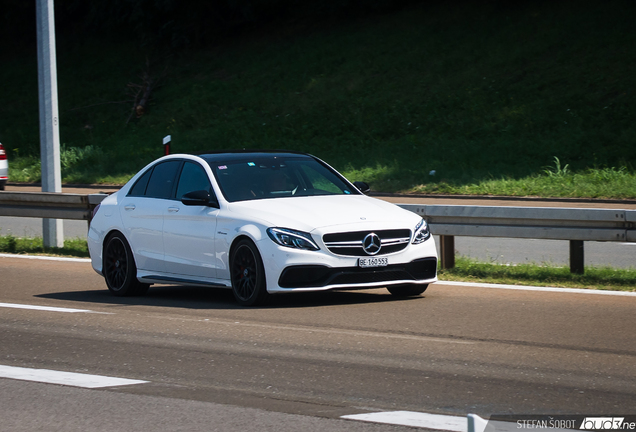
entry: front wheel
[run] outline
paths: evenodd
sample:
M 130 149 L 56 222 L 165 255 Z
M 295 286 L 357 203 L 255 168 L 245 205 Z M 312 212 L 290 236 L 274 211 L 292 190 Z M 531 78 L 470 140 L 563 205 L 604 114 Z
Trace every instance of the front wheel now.
M 428 284 L 419 285 L 415 284 L 404 284 L 402 285 L 396 285 L 387 287 L 387 290 L 393 295 L 399 297 L 410 297 L 419 295 L 423 293 L 427 288 Z
M 136 275 L 137 271 L 133 255 L 131 249 L 123 235 L 119 233 L 115 233 L 108 237 L 104 248 L 103 263 L 103 272 L 106 283 L 110 292 L 117 296 L 127 296 L 142 295 L 146 293 L 150 284 L 145 284 L 138 281 Z
M 233 250 L 231 257 L 231 278 L 233 294 L 238 303 L 245 306 L 253 306 L 264 303 L 268 295 L 266 290 L 265 273 L 260 254 L 253 242 L 247 239 L 242 239 Z

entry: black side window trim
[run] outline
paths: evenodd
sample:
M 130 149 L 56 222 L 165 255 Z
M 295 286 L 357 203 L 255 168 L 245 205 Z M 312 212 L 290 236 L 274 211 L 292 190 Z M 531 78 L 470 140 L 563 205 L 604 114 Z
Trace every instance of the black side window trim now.
M 183 160 L 177 160 L 181 163 L 180 164 L 175 171 L 175 176 L 173 180 L 172 189 L 169 198 L 164 198 L 162 199 L 176 200 L 176 192 L 180 178 L 181 172 L 182 172 L 185 161 Z

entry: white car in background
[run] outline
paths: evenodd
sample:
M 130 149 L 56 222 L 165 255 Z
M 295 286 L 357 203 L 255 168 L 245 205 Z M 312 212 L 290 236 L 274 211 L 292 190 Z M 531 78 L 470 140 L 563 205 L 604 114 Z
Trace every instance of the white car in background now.
M 0 190 L 4 190 L 6 184 L 8 180 L 8 162 L 6 153 L 1 143 L 0 144 Z
M 310 155 L 290 152 L 247 152 L 243 151 L 194 155 L 179 154 L 162 157 L 145 167 L 120 190 L 106 198 L 95 211 L 88 234 L 88 244 L 94 270 L 104 277 L 110 291 L 118 296 L 141 295 L 154 283 L 196 285 L 231 288 L 240 305 L 259 304 L 271 294 L 338 289 L 364 289 L 385 287 L 396 296 L 413 296 L 421 294 L 429 284 L 436 281 L 437 257 L 435 245 L 425 220 L 413 213 L 386 202 L 365 196 L 361 190 L 368 191 L 366 183 L 351 183 L 324 162 Z

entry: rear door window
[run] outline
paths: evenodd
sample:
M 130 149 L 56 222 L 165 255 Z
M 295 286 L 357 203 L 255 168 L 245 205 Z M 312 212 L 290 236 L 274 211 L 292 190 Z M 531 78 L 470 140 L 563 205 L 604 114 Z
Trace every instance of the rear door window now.
M 177 173 L 182 163 L 180 160 L 172 160 L 156 164 L 149 179 L 145 194 L 146 197 L 160 198 L 165 199 L 171 199 L 173 196 L 174 189 Z

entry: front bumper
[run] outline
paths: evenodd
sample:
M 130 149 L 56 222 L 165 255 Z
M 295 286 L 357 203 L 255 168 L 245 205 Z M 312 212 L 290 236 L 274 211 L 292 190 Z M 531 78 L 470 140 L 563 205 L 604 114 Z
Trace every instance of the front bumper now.
M 429 281 L 436 278 L 437 258 L 429 257 L 415 260 L 405 264 L 395 264 L 384 267 L 368 268 L 353 267 L 337 268 L 330 268 L 325 266 L 309 265 L 298 265 L 285 268 L 280 276 L 278 285 L 283 288 L 320 288 L 334 285 L 341 286 L 357 285 L 373 283 L 390 283 L 408 281 L 415 283 Z
M 437 253 L 433 237 L 418 245 L 409 244 L 403 251 L 382 256 L 388 258 L 388 266 L 382 267 L 362 268 L 358 266 L 358 257 L 335 255 L 326 250 L 312 251 L 296 250 L 276 245 L 269 238 L 256 242 L 262 256 L 266 275 L 267 291 L 271 293 L 280 293 L 302 291 L 316 291 L 338 289 L 358 289 L 375 288 L 401 284 L 429 284 L 437 281 Z

